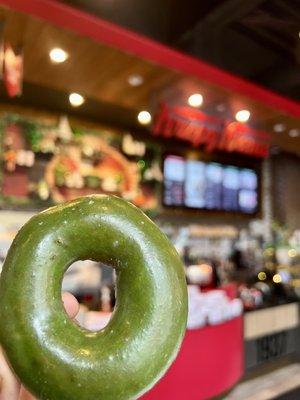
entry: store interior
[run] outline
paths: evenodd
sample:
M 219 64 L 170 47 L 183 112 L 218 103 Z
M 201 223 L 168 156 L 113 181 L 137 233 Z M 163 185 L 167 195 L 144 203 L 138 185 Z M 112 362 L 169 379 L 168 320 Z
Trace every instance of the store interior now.
M 110 194 L 120 196 L 141 208 L 163 231 L 174 245 L 184 263 L 189 297 L 189 311 L 187 331 L 179 356 L 166 375 L 143 399 L 148 400 L 198 400 L 227 395 L 240 380 L 246 380 L 266 369 L 297 362 L 299 347 L 300 251 L 300 194 L 298 189 L 300 162 L 300 106 L 298 102 L 140 34 L 102 19 L 94 13 L 58 2 L 35 0 L 26 5 L 16 1 L 0 1 L 1 62 L 3 66 L 0 84 L 1 163 L 0 176 L 0 265 L 4 262 L 8 250 L 18 230 L 31 216 L 51 206 L 89 194 Z M 110 266 L 83 259 L 71 265 L 64 277 L 61 290 L 73 293 L 80 303 L 79 324 L 93 331 L 100 330 L 108 323 L 115 305 L 115 274 Z

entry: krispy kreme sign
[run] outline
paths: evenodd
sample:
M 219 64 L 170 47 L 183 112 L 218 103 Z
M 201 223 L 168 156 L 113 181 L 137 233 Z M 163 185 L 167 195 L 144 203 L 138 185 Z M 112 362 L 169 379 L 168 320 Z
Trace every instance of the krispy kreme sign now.
M 236 122 L 222 120 L 213 116 L 206 114 L 199 110 L 186 106 L 169 106 L 163 103 L 155 119 L 152 132 L 154 136 L 161 136 L 165 138 L 175 138 L 189 142 L 195 147 L 203 147 L 205 151 L 209 152 L 216 151 L 235 152 L 259 158 L 264 158 L 268 156 L 270 144 L 270 136 L 265 132 L 252 129 L 248 125 Z

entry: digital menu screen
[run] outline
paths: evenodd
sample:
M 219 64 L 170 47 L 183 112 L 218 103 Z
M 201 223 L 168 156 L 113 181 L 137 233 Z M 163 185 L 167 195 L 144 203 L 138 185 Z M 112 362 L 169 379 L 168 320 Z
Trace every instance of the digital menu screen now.
M 206 162 L 195 160 L 187 160 L 182 156 L 168 155 L 164 161 L 164 186 L 163 201 L 166 206 L 178 206 L 197 209 L 204 209 L 240 212 L 251 214 L 257 212 L 258 202 L 258 177 L 256 172 L 252 169 L 244 168 L 212 162 Z
M 180 206 L 184 205 L 184 193 L 185 171 L 185 162 L 184 158 L 177 156 L 169 156 L 165 159 L 164 166 L 164 185 L 165 189 L 164 194 L 164 204 L 167 205 Z

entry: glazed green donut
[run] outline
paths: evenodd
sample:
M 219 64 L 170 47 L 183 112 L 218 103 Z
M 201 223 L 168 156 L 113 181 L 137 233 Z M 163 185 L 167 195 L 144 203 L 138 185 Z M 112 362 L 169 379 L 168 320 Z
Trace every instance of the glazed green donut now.
M 0 280 L 0 341 L 12 367 L 24 385 L 40 400 L 119 400 L 136 399 L 151 388 L 164 374 L 177 354 L 185 331 L 187 315 L 187 294 L 183 266 L 174 248 L 166 237 L 152 221 L 133 205 L 114 196 L 92 195 L 53 207 L 33 217 L 18 233 L 8 253 Z M 61 286 L 64 273 L 74 261 L 85 259 L 101 261 L 115 268 L 117 275 L 117 301 L 113 316 L 107 327 L 98 332 L 87 331 L 68 318 L 61 299 Z

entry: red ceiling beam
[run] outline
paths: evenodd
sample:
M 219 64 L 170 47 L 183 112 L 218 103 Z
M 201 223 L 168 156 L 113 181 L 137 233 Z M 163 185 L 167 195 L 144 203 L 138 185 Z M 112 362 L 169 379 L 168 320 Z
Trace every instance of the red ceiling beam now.
M 272 108 L 276 109 L 295 117 L 300 117 L 300 103 L 296 102 L 272 92 L 210 65 L 200 60 L 179 52 L 145 37 L 89 14 L 54 0 L 0 0 L 0 4 L 5 5 L 17 11 L 23 12 L 48 21 L 62 28 L 69 29 L 94 40 L 117 48 L 145 59 L 152 61 L 161 65 L 207 81 L 239 94 L 247 96 L 256 101 L 266 104 Z

